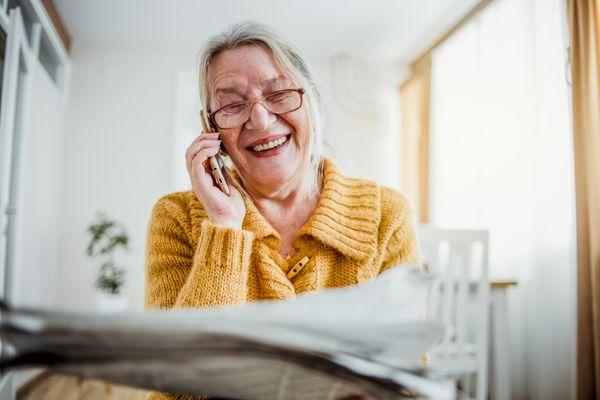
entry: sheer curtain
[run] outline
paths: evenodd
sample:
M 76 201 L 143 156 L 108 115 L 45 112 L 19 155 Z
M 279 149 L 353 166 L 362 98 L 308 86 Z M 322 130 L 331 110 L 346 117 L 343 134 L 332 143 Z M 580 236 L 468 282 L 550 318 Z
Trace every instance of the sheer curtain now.
M 430 118 L 429 113 L 430 103 L 431 59 L 427 57 L 413 67 L 412 77 L 401 86 L 402 122 L 402 191 L 412 203 L 418 221 L 424 223 L 429 221 L 429 209 L 428 205 L 429 199 L 429 124 Z
M 511 291 L 509 299 L 512 385 L 513 399 L 567 399 L 573 396 L 575 340 L 575 270 L 574 191 L 568 85 L 565 76 L 566 48 L 564 37 L 564 4 L 559 0 L 496 0 L 457 33 L 433 54 L 431 94 L 431 188 L 430 219 L 432 224 L 452 228 L 481 228 L 490 230 L 491 279 L 516 278 L 519 286 Z

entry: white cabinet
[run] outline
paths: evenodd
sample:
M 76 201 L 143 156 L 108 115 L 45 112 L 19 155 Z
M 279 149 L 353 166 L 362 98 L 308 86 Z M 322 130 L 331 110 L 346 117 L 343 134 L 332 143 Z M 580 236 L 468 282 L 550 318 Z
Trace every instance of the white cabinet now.
M 70 65 L 67 54 L 40 0 L 0 0 L 0 27 L 6 36 L 1 79 L 0 118 L 0 296 L 10 302 L 33 304 L 48 300 L 52 292 L 45 289 L 52 283 L 44 279 L 51 275 L 57 252 L 56 230 L 58 213 L 59 192 L 56 187 L 60 177 L 59 165 L 62 124 Z

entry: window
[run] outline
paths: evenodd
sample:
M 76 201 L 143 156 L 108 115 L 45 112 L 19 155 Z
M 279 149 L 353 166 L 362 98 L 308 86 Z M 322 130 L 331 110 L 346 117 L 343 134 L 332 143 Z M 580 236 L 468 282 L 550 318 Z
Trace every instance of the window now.
M 6 37 L 6 33 L 0 29 L 0 109 L 1 109 L 3 101 L 2 97 L 5 68 Z M 5 292 L 5 269 L 3 268 L 5 264 L 5 260 L 1 259 L 0 262 L 0 297 L 4 298 Z M 0 232 L 0 257 L 5 256 L 5 251 L 2 250 L 6 248 L 5 239 L 1 231 Z M 4 228 L 3 224 L 0 224 L 0 229 Z M 2 220 L 2 216 L 0 216 L 0 223 Z M 0 210 L 1 213 L 5 210 Z
M 15 266 L 14 260 L 17 219 L 18 195 L 19 184 L 21 151 L 20 151 L 23 133 L 24 109 L 24 87 L 27 73 L 22 55 L 19 58 L 15 111 L 13 116 L 14 120 L 14 126 L 11 150 L 12 155 L 9 170 L 10 177 L 9 182 L 8 202 L 6 210 L 7 221 L 6 222 L 6 247 L 4 264 L 5 266 L 4 280 L 5 284 L 2 292 L 3 298 L 10 298 L 11 294 L 11 289 L 10 285 Z
M 23 53 L 19 38 L 24 33 L 18 29 L 11 29 L 11 37 L 2 32 L 2 68 L 1 77 L 2 86 L 7 87 L 8 98 L 1 98 L 0 131 L 0 181 L 0 251 L 0 296 L 10 302 L 12 286 L 12 272 L 14 271 L 15 241 L 16 222 L 18 217 L 16 213 L 20 150 L 23 131 L 24 101 L 27 76 L 27 63 L 23 57 Z M 12 58 L 8 58 L 5 52 L 7 40 L 11 42 Z M 0 342 L 0 354 L 5 350 Z M 15 27 L 15 21 L 13 17 L 11 27 Z M 16 75 L 16 79 L 8 79 L 8 78 Z M 4 191 L 6 187 L 8 182 L 8 192 Z M 16 74 L 11 73 L 16 69 Z
M 8 0 L 8 11 L 18 8 L 20 11 L 29 49 L 37 52 L 36 56 L 40 64 L 59 90 L 63 93 L 66 77 L 66 72 L 67 56 L 61 44 L 56 43 L 51 37 L 50 31 L 52 27 L 44 26 L 38 13 L 43 12 L 45 8 L 32 0 Z
M 33 35 L 33 29 L 34 23 L 38 22 L 38 19 L 35 14 L 29 3 L 21 0 L 8 0 L 8 12 L 14 8 L 20 8 L 24 27 L 25 29 L 29 45 L 32 46 L 34 40 Z
M 62 64 L 59 57 L 48 36 L 46 31 L 42 31 L 40 40 L 38 60 L 48 74 L 49 76 L 56 85 L 60 87 L 62 78 L 61 74 L 62 70 Z
M 517 278 L 520 286 L 511 294 L 510 319 L 513 395 L 520 398 L 569 398 L 572 381 L 571 365 L 574 355 L 574 321 L 575 283 L 574 181 L 568 87 L 565 76 L 566 48 L 563 31 L 562 1 L 557 0 L 496 0 L 433 53 L 431 91 L 431 222 L 436 225 L 455 228 L 481 228 L 490 230 L 490 265 L 492 278 Z
M 0 31 L 0 107 L 1 109 L 2 101 L 2 93 L 3 83 L 4 69 L 5 62 L 6 40 L 6 34 L 1 28 Z

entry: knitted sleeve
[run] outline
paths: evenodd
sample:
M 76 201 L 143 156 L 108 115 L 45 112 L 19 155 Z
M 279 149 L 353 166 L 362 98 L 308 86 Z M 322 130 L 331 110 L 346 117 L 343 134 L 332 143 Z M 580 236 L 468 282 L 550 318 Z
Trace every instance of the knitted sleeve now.
M 199 238 L 195 247 L 189 237 L 191 233 L 187 212 L 180 199 L 167 196 L 159 200 L 153 209 L 148 228 L 146 254 L 146 283 L 145 304 L 146 308 L 199 307 L 239 303 L 246 300 L 246 286 L 253 236 L 252 232 L 221 227 L 204 220 L 201 225 Z M 202 398 L 184 394 L 150 392 L 146 400 L 199 400 Z
M 146 400 L 204 400 L 208 399 L 204 397 L 198 397 L 185 394 L 166 393 L 156 392 L 150 392 L 146 398 Z
M 202 221 L 197 242 L 190 240 L 191 231 L 188 212 L 182 201 L 167 196 L 159 200 L 153 209 L 148 228 L 146 254 L 146 283 L 145 304 L 147 308 L 200 307 L 234 304 L 246 301 L 246 291 L 253 236 L 253 232 L 217 226 L 206 219 Z
M 379 272 L 382 273 L 395 266 L 401 264 L 415 264 L 419 263 L 419 251 L 415 233 L 412 210 L 409 201 L 401 194 L 389 188 L 381 188 L 382 208 L 382 217 L 380 231 L 381 257 L 381 267 Z

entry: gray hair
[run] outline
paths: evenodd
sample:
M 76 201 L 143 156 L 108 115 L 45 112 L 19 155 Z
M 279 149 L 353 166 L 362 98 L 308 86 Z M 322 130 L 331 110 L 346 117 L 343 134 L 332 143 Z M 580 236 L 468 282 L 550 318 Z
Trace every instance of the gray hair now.
M 247 21 L 235 24 L 222 33 L 209 38 L 199 56 L 199 88 L 201 104 L 204 110 L 209 110 L 210 93 L 207 78 L 208 72 L 215 58 L 219 53 L 244 46 L 251 45 L 261 46 L 271 51 L 276 63 L 289 78 L 305 90 L 312 134 L 307 151 L 307 159 L 303 160 L 304 163 L 311 162 L 312 168 L 305 168 L 307 176 L 302 181 L 306 184 L 310 194 L 317 197 L 320 190 L 321 168 L 321 157 L 323 142 L 321 127 L 321 105 L 320 94 L 311 74 L 307 63 L 302 55 L 293 45 L 282 38 L 269 27 L 259 23 Z

